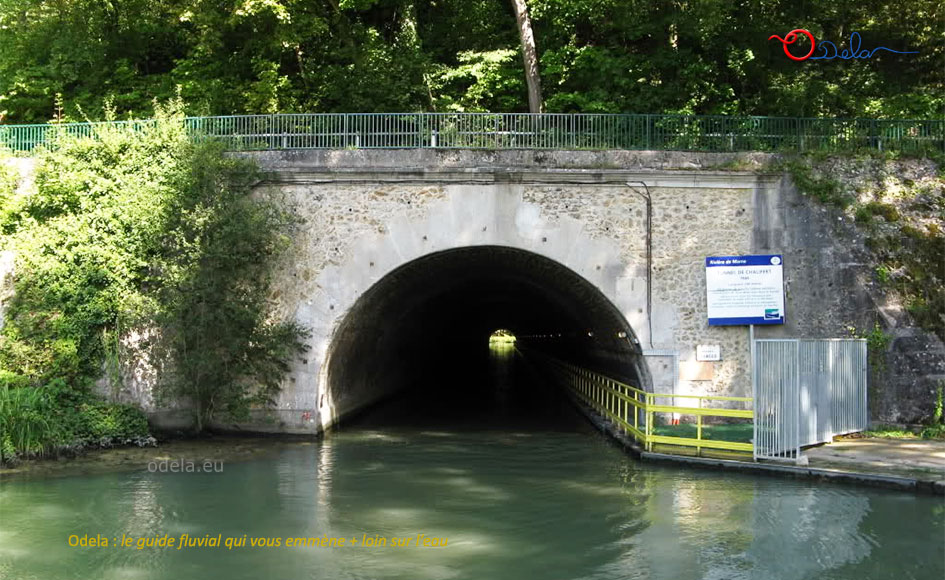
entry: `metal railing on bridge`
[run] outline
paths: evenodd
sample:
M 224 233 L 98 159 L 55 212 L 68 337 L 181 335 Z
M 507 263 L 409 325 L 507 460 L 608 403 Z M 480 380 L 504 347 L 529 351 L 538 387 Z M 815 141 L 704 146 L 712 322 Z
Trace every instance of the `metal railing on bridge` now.
M 231 151 L 313 149 L 407 149 L 430 148 L 504 150 L 515 149 L 761 151 L 816 151 L 833 152 L 857 150 L 916 152 L 945 151 L 945 120 L 806 118 L 651 114 L 401 113 L 321 113 L 189 117 L 184 120 L 187 131 L 196 139 L 221 139 Z M 155 125 L 154 120 L 52 124 L 0 125 L 0 147 L 26 153 L 39 146 L 54 146 L 59 135 L 91 136 L 102 126 L 142 129 Z
M 736 397 L 650 393 L 600 374 L 546 355 L 529 351 L 529 356 L 536 356 L 546 363 L 546 367 L 580 400 L 627 432 L 647 451 L 653 451 L 655 445 L 661 445 L 692 449 L 698 455 L 705 449 L 753 455 L 753 444 L 749 441 L 733 441 L 707 437 L 706 430 L 719 427 L 704 424 L 704 418 L 709 417 L 738 421 L 751 432 L 754 413 L 751 408 L 722 408 L 719 404 L 734 406 L 750 406 L 754 400 L 750 397 Z M 672 426 L 672 417 L 690 416 L 695 419 L 695 437 L 669 434 L 682 431 L 681 426 Z M 664 419 L 659 426 L 659 416 Z

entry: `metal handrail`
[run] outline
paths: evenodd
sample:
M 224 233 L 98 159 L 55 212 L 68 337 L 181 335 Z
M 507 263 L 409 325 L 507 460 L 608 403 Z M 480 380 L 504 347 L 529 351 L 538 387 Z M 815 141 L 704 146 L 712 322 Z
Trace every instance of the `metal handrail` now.
M 906 152 L 945 151 L 945 119 L 860 119 L 658 114 L 523 113 L 313 113 L 188 117 L 183 120 L 186 130 L 195 138 L 221 139 L 230 150 L 264 150 L 372 148 L 397 149 L 437 148 L 502 150 L 510 149 L 771 151 L 807 151 L 892 150 Z M 39 146 L 52 147 L 61 135 L 92 136 L 102 128 L 127 128 L 144 131 L 159 123 L 153 119 L 136 120 L 49 124 L 0 125 L 0 147 L 27 153 Z
M 603 375 L 544 354 L 527 350 L 528 356 L 542 359 L 568 389 L 583 402 L 612 421 L 629 434 L 648 451 L 652 451 L 654 444 L 660 444 L 695 448 L 698 455 L 705 449 L 712 449 L 749 454 L 753 454 L 753 444 L 703 438 L 703 417 L 707 416 L 754 419 L 754 411 L 750 409 L 735 409 L 715 408 L 704 406 L 703 401 L 726 401 L 752 404 L 752 397 L 728 397 L 701 395 L 680 395 L 668 393 L 650 393 Z M 654 413 L 673 413 L 696 416 L 697 438 L 659 435 L 653 432 Z M 665 398 L 675 399 L 680 398 L 698 400 L 698 407 L 656 404 L 655 400 Z

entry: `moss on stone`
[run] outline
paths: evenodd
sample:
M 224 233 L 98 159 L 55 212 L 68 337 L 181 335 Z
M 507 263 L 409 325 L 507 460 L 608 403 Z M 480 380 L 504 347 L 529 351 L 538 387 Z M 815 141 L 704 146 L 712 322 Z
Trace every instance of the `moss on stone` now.
M 872 254 L 878 280 L 886 290 L 896 294 L 917 325 L 945 340 L 945 268 L 942 263 L 945 252 L 945 184 L 940 163 L 932 159 L 903 159 L 880 156 L 859 157 L 835 155 L 830 157 L 802 155 L 781 161 L 780 169 L 789 173 L 800 192 L 842 212 L 853 220 L 866 236 L 865 244 Z

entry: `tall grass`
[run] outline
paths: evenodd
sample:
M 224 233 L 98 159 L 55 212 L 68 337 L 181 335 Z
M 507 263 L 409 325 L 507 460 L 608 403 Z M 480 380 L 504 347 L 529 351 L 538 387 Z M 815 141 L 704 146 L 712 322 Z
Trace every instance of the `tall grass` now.
M 57 431 L 54 424 L 50 421 L 52 406 L 47 394 L 35 387 L 23 387 L 13 388 L 6 385 L 0 387 L 0 461 L 5 462 L 15 461 L 17 457 L 41 455 L 54 447 L 57 439 Z

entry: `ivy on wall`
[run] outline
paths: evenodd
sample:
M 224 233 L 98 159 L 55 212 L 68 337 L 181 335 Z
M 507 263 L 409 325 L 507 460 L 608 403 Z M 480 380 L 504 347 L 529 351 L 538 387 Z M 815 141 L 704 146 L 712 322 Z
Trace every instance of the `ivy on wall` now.
M 164 399 L 186 397 L 195 404 L 198 430 L 216 416 L 245 417 L 251 407 L 271 402 L 292 357 L 304 349 L 305 330 L 293 323 L 269 320 L 269 267 L 288 241 L 294 218 L 268 197 L 250 194 L 260 175 L 251 162 L 227 156 L 213 141 L 196 143 L 184 132 L 181 102 L 156 105 L 158 117 L 145 131 L 103 126 L 91 137 L 58 136 L 53 146 L 38 153 L 35 192 L 21 199 L 0 199 L 10 210 L 2 215 L 3 247 L 16 251 L 14 292 L 0 336 L 0 379 L 12 417 L 16 416 L 15 401 L 29 402 L 23 413 L 39 407 L 52 414 L 80 413 L 91 420 L 102 415 L 90 388 L 103 373 L 110 342 L 129 330 L 145 326 L 160 328 L 153 351 L 169 362 L 159 393 Z M 51 447 L 89 430 L 78 427 L 48 436 Z M 16 389 L 36 389 L 42 396 L 25 396 Z M 15 421 L 0 425 L 9 433 Z

